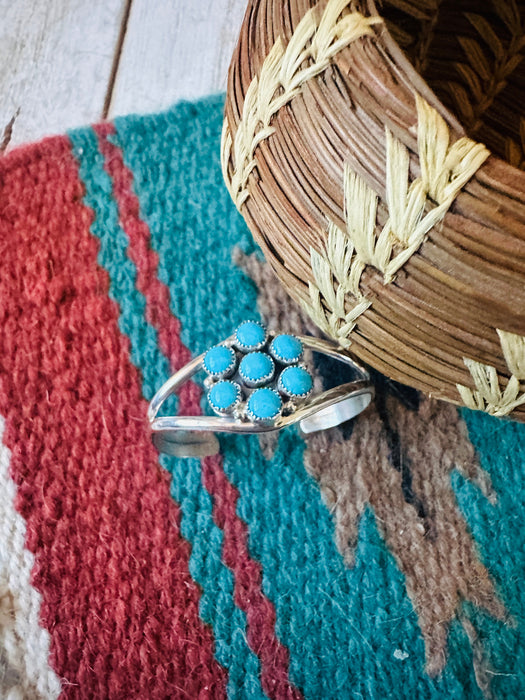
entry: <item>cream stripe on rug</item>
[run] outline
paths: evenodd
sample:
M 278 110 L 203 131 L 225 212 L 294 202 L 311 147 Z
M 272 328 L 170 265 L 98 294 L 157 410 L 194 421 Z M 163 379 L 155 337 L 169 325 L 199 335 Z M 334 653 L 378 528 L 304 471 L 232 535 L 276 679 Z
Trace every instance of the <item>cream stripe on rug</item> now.
M 25 547 L 26 525 L 24 520 L 14 507 L 16 488 L 9 474 L 11 452 L 2 442 L 5 426 L 4 418 L 0 416 L 0 608 L 0 697 L 10 700 L 45 698 L 57 698 L 61 691 L 61 684 L 48 662 L 50 644 L 49 635 L 39 624 L 41 596 L 30 584 L 30 577 L 34 561 L 33 555 Z

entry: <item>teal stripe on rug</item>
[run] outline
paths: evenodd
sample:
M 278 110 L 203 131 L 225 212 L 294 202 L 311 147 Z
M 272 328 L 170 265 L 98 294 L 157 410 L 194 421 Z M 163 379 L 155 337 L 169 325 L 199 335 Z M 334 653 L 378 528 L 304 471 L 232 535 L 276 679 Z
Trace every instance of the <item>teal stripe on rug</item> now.
M 119 216 L 116 202 L 112 196 L 112 183 L 104 168 L 104 159 L 98 148 L 98 138 L 91 128 L 73 130 L 68 135 L 72 144 L 73 153 L 79 164 L 79 175 L 86 189 L 84 202 L 94 213 L 95 217 L 91 226 L 91 232 L 100 240 L 99 264 L 108 271 L 110 280 L 109 296 L 119 305 L 119 325 L 121 332 L 131 340 L 131 361 L 141 370 L 143 382 L 143 394 L 148 400 L 152 397 L 158 385 L 159 372 L 164 377 L 169 376 L 169 365 L 158 349 L 157 334 L 155 330 L 143 321 L 145 317 L 145 298 L 136 289 L 136 268 L 126 255 L 127 238 L 119 223 Z
M 460 630 L 451 630 L 455 659 L 437 680 L 424 674 L 424 643 L 400 572 L 377 532 L 371 511 L 362 518 L 356 568 L 347 570 L 335 546 L 333 522 L 320 497 L 316 483 L 305 473 L 302 464 L 303 441 L 292 431 L 283 432 L 275 456 L 268 462 L 262 455 L 256 438 L 223 438 L 224 469 L 241 494 L 237 512 L 249 526 L 251 555 L 263 564 L 263 589 L 276 608 L 278 638 L 290 649 L 290 678 L 310 698 L 402 698 L 406 697 L 472 699 L 480 697 L 473 674 L 470 645 Z M 170 287 L 173 313 L 182 321 L 182 339 L 195 354 L 230 334 L 238 321 L 256 317 L 256 291 L 253 284 L 230 262 L 233 245 L 240 245 L 247 253 L 255 250 L 252 238 L 228 197 L 219 166 L 219 144 L 222 121 L 222 98 L 216 97 L 195 104 L 183 103 L 163 115 L 117 119 L 115 141 L 123 150 L 125 162 L 133 171 L 142 214 L 150 228 L 153 246 L 160 256 L 160 278 Z
M 246 641 L 246 615 L 235 606 L 233 596 L 233 574 L 221 561 L 223 534 L 212 520 L 212 503 L 209 495 L 201 483 L 200 463 L 196 460 L 180 460 L 162 455 L 160 464 L 172 474 L 171 494 L 182 510 L 181 533 L 192 545 L 189 567 L 192 576 L 202 589 L 200 612 L 202 619 L 213 627 L 216 646 L 216 658 L 228 671 L 228 692 L 231 697 L 265 698 L 260 683 L 260 665 L 258 659 L 249 648 Z M 100 241 L 99 264 L 108 272 L 110 280 L 110 296 L 119 306 L 119 328 L 129 339 L 131 360 L 143 375 L 143 395 L 149 400 L 170 374 L 168 361 L 159 350 L 156 331 L 146 322 L 144 297 L 136 288 L 136 269 L 127 256 L 128 238 L 120 226 L 116 202 L 112 196 L 112 183 L 104 168 L 104 160 L 98 149 L 98 138 L 91 128 L 70 131 L 73 152 L 79 164 L 80 177 L 86 189 L 84 203 L 93 210 L 95 217 L 90 230 Z

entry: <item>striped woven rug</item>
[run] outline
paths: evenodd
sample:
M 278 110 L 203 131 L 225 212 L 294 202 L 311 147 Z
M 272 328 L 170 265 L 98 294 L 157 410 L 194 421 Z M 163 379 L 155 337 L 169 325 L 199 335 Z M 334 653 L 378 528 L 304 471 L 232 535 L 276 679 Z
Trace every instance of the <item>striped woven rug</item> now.
M 125 118 L 16 150 L 0 159 L 0 698 L 228 698 L 525 698 L 525 427 L 435 402 L 376 375 L 376 403 L 353 423 L 304 439 L 292 428 L 273 438 L 222 436 L 220 456 L 198 460 L 160 456 L 152 445 L 146 419 L 147 402 L 171 373 L 209 346 L 227 337 L 244 318 L 263 319 L 272 329 L 315 332 L 276 283 L 224 188 L 218 160 L 223 98 L 213 98 L 153 116 Z M 190 383 L 178 398 L 178 412 L 198 415 L 202 404 L 200 387 Z M 327 365 L 315 369 L 322 380 L 332 372 Z

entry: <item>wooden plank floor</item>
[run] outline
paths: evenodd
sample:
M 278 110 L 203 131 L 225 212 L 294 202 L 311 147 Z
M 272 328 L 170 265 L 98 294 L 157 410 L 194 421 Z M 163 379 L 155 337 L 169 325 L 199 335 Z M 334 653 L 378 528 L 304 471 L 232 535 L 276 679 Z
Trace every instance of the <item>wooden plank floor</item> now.
M 225 89 L 227 70 L 245 10 L 246 0 L 98 0 L 50 0 L 40 3 L 29 0 L 0 0 L 0 150 L 11 149 L 18 144 L 108 117 L 135 112 L 143 113 L 161 110 L 183 98 L 192 99 Z

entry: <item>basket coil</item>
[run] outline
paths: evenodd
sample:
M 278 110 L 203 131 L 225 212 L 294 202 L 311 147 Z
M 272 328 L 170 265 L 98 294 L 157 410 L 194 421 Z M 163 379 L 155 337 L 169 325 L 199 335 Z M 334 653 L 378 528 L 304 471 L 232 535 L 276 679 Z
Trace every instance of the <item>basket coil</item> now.
M 521 63 L 525 10 L 513 0 L 483 4 L 469 0 L 384 2 L 380 14 L 373 1 L 325 0 L 250 0 L 230 69 L 221 154 L 225 180 L 234 201 L 283 285 L 325 333 L 382 373 L 435 397 L 525 422 L 525 173 L 519 169 L 524 161 L 525 123 L 518 111 L 525 88 Z

